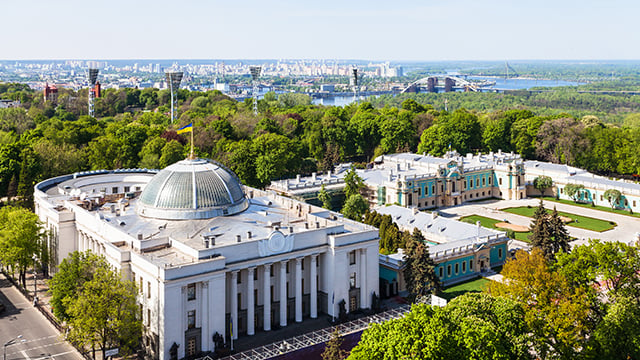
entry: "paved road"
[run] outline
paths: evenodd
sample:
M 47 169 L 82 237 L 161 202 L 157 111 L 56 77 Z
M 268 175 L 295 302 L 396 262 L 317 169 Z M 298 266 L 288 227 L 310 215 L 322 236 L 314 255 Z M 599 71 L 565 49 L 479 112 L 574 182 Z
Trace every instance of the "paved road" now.
M 614 229 L 603 232 L 598 232 L 567 226 L 568 231 L 574 237 L 578 239 L 570 244 L 574 246 L 587 243 L 589 238 L 596 239 L 600 239 L 604 241 L 619 241 L 627 243 L 637 239 L 636 233 L 640 232 L 640 218 L 633 217 L 577 206 L 547 201 L 544 207 L 551 208 L 556 205 L 557 210 L 580 215 L 590 217 L 616 222 L 618 224 Z M 501 220 L 505 219 L 514 224 L 520 225 L 529 226 L 531 222 L 531 218 L 501 211 L 500 209 L 519 206 L 536 206 L 540 203 L 538 199 L 525 199 L 521 200 L 492 200 L 442 209 L 440 212 L 442 215 L 457 218 L 474 214 Z
M 61 359 L 77 360 L 84 359 L 72 346 L 62 340 L 59 333 L 35 307 L 0 273 L 0 300 L 5 304 L 6 310 L 0 314 L 0 346 L 21 334 L 24 341 L 6 347 L 6 360 L 23 359 L 37 360 L 46 359 Z

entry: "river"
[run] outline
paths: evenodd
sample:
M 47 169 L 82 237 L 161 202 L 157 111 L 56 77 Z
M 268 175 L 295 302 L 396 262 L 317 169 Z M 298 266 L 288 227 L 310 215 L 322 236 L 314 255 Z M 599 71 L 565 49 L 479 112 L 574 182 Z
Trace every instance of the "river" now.
M 584 83 L 574 81 L 537 79 L 519 78 L 512 78 L 508 79 L 495 77 L 467 76 L 466 79 L 471 80 L 487 80 L 497 83 L 493 86 L 489 87 L 484 87 L 483 91 L 487 92 L 507 90 L 520 90 L 529 89 L 535 87 L 549 87 L 572 86 L 580 85 Z M 334 96 L 336 97 L 317 98 L 312 100 L 312 103 L 317 105 L 334 106 L 344 106 L 353 102 L 354 98 L 353 96 Z M 365 98 L 360 97 L 360 101 Z

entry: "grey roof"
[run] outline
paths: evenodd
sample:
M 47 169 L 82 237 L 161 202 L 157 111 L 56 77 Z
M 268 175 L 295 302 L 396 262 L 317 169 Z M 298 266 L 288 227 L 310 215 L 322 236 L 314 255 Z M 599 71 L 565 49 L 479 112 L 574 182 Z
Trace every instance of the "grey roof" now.
M 248 206 L 248 202 L 243 192 L 241 183 L 233 173 L 219 164 L 206 159 L 186 159 L 171 165 L 161 171 L 151 179 L 140 196 L 139 207 L 139 214 L 143 216 L 162 219 L 204 219 L 224 215 L 230 215 L 244 211 Z
M 462 241 L 472 242 L 479 238 L 481 239 L 493 236 L 498 236 L 504 233 L 479 226 L 452 219 L 447 218 L 430 213 L 420 212 L 414 213 L 415 210 L 395 205 L 381 207 L 375 210 L 379 213 L 391 215 L 393 220 L 400 228 L 409 229 L 417 228 L 421 230 L 427 240 L 439 243 L 446 243 Z

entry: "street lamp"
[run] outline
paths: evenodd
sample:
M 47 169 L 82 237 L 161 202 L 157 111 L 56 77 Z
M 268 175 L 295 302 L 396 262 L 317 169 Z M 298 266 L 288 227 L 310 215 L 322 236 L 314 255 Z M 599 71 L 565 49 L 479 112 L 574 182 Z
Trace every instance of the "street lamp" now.
M 37 266 L 38 256 L 35 254 L 33 254 L 32 258 L 34 261 L 34 300 L 33 298 L 34 306 L 38 305 L 37 304 Z
M 3 351 L 3 360 L 6 360 L 6 347 L 10 345 L 12 345 L 16 343 L 18 339 L 22 339 L 22 335 L 20 335 L 15 338 L 5 343 L 4 342 Z M 26 340 L 21 340 L 21 342 L 24 342 Z

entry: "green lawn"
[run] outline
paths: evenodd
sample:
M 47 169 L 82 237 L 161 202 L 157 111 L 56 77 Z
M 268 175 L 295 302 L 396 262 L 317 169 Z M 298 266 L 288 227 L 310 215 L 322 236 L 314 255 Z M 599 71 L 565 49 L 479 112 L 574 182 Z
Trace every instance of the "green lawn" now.
M 573 220 L 566 225 L 589 230 L 600 232 L 602 232 L 613 229 L 616 225 L 615 223 L 604 220 L 592 218 L 565 212 L 559 211 L 557 213 L 561 216 L 567 217 Z M 523 206 L 521 207 L 517 207 L 502 209 L 500 210 L 503 211 L 515 214 L 529 217 L 533 217 L 534 214 L 537 207 L 535 206 L 527 207 L 529 206 Z M 548 214 L 553 210 L 547 209 Z
M 574 206 L 578 206 L 611 213 L 635 217 L 640 217 L 640 214 L 636 213 L 631 213 L 627 210 L 619 209 L 612 209 L 608 206 L 601 206 L 597 205 L 593 206 L 591 204 L 579 203 L 569 200 L 561 199 L 557 199 L 554 197 L 543 197 L 543 201 L 548 201 L 566 204 Z
M 506 229 L 496 227 L 495 224 L 498 223 L 503 222 L 502 220 L 498 220 L 478 215 L 471 215 L 464 217 L 460 218 L 460 221 L 462 221 L 474 224 L 478 221 L 482 224 L 480 225 L 484 227 L 501 231 L 506 231 Z M 529 241 L 528 236 L 532 234 L 530 232 L 514 232 L 516 240 L 523 241 L 528 243 Z
M 445 289 L 439 293 L 437 295 L 449 301 L 454 298 L 468 292 L 479 292 L 483 291 L 490 280 L 482 278 L 478 278 L 470 281 L 451 286 Z

